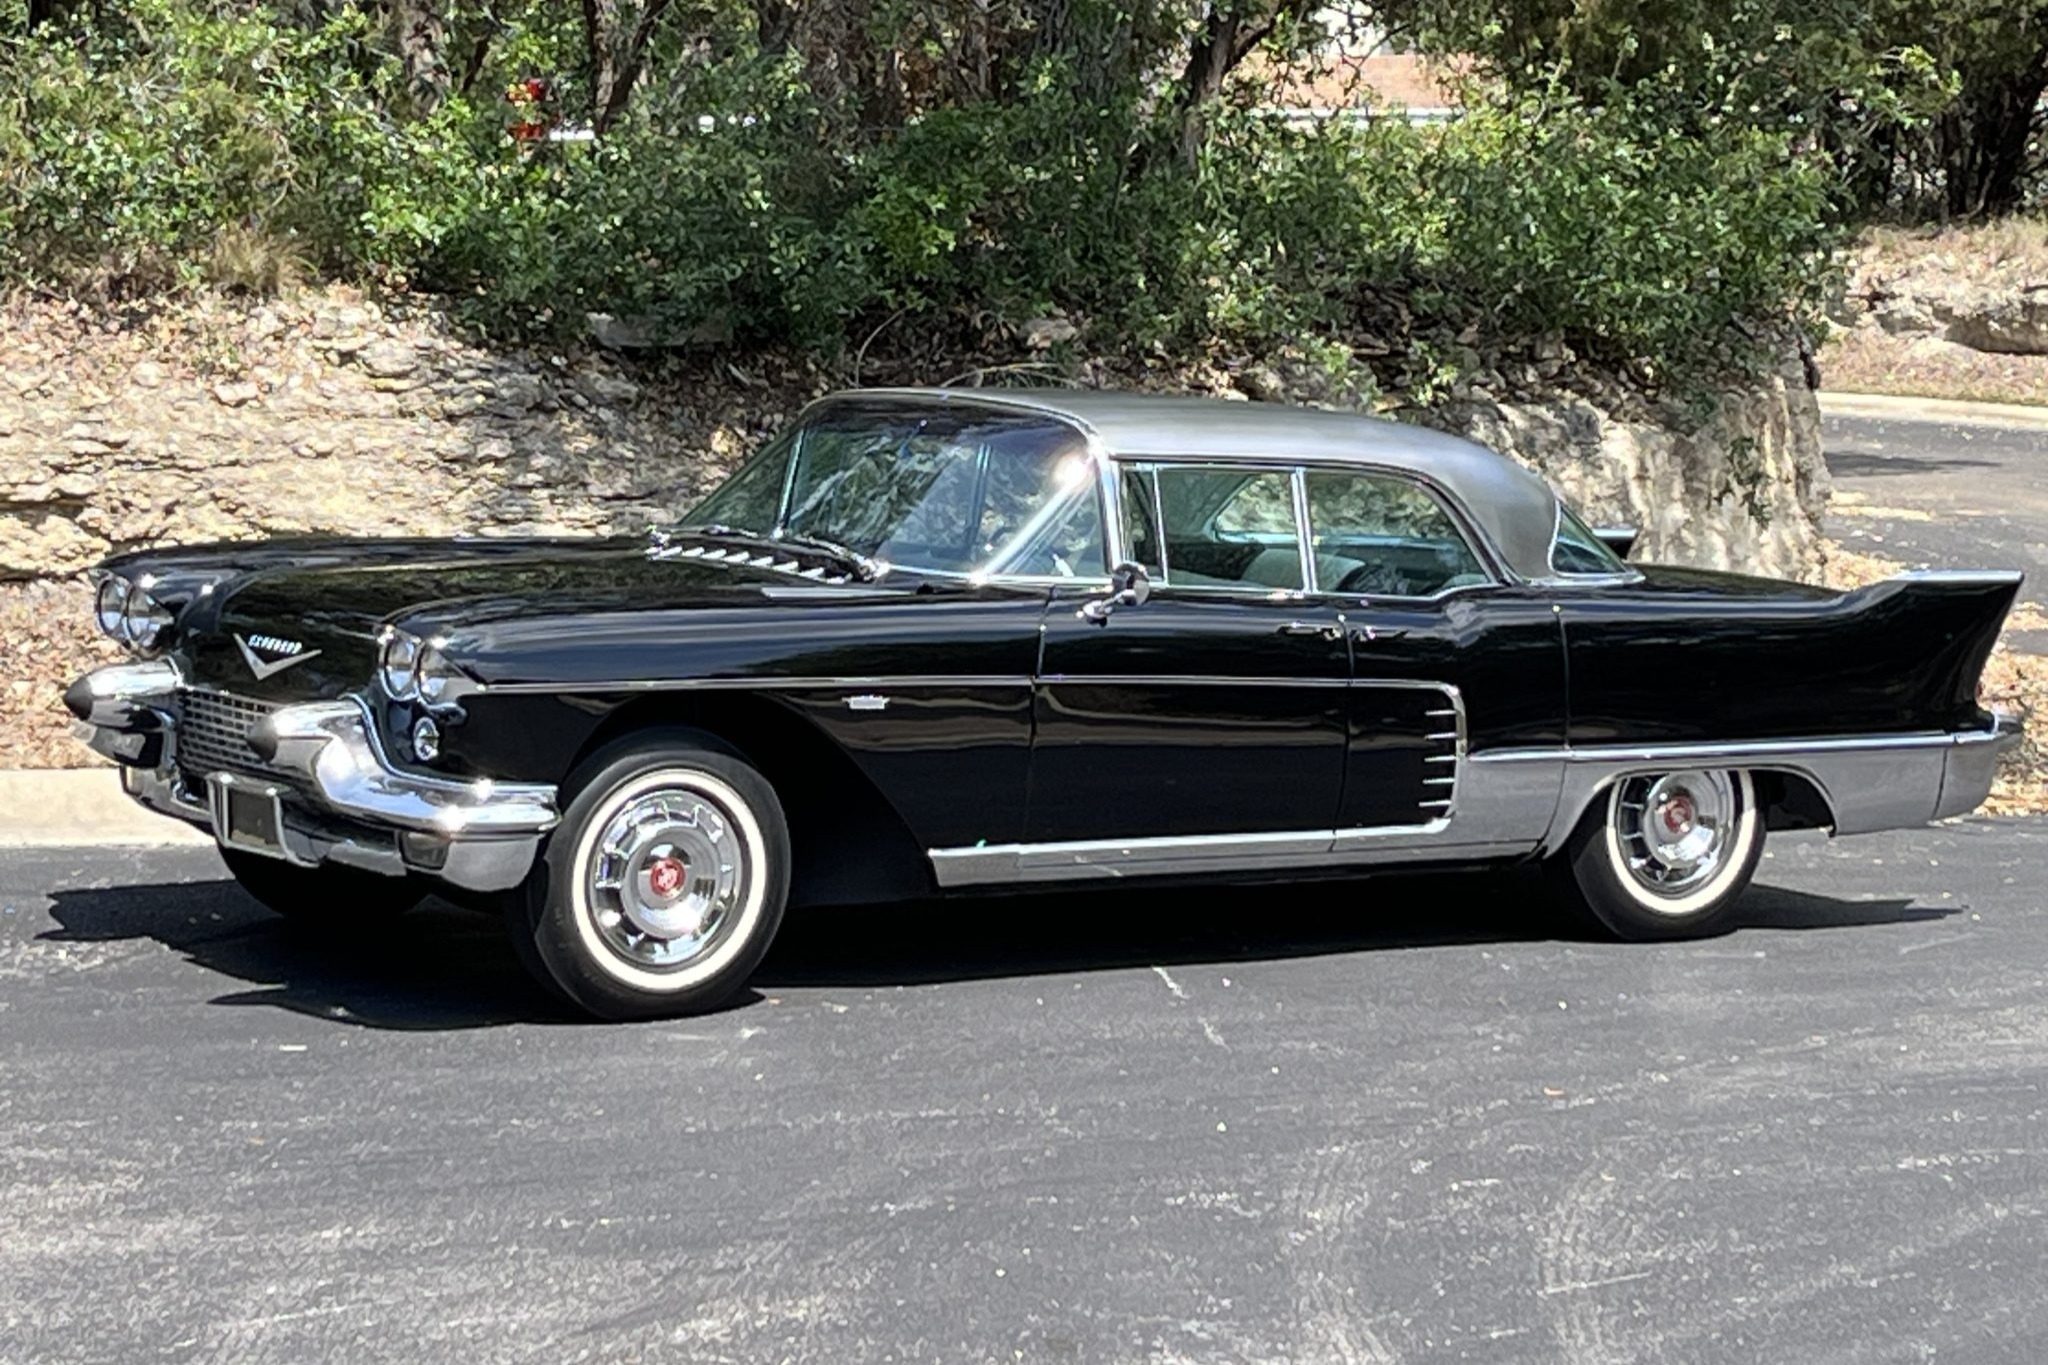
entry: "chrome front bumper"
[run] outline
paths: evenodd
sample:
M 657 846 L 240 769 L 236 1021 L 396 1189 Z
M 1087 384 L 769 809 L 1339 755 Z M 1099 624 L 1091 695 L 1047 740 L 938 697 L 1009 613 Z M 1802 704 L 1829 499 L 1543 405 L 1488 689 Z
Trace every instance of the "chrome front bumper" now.
M 224 790 L 253 787 L 279 798 L 283 859 L 309 867 L 331 861 L 396 876 L 418 873 L 473 892 L 500 891 L 520 885 L 533 865 L 543 838 L 560 820 L 553 785 L 452 780 L 399 770 L 389 762 L 366 705 L 353 699 L 283 706 L 257 723 L 247 740 L 276 780 L 244 774 L 182 772 L 177 763 L 179 674 L 170 662 L 112 665 L 82 677 L 66 694 L 67 705 L 82 723 L 89 746 L 123 765 L 123 789 L 152 810 L 203 826 L 225 843 Z

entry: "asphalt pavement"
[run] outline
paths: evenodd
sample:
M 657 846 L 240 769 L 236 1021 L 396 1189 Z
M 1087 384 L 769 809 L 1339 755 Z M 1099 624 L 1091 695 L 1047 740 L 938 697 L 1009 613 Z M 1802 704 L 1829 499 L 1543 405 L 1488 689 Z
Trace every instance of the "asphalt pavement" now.
M 2048 921 L 2042 907 L 2048 820 L 1975 822 L 1832 843 L 1817 834 L 1776 838 L 1737 932 L 1704 943 L 1632 946 L 1572 939 L 1525 877 L 1457 875 L 1262 890 L 1070 895 L 797 916 L 743 1004 L 710 1018 L 628 1027 L 567 1022 L 530 990 L 490 921 L 430 904 L 387 940 L 352 946 L 302 937 L 241 896 L 205 849 L 10 851 L 0 863 L 0 1351 L 4 1361 L 1662 1361 L 2041 1360 L 2048 1357 Z
M 2018 568 L 2028 576 L 2022 600 L 2048 603 L 2048 429 L 1831 416 L 1823 418 L 1823 441 L 1837 496 L 1828 520 L 1831 531 L 1847 548 L 1916 566 Z M 2048 654 L 2048 629 L 2017 634 L 2015 646 Z
M 1526 875 L 1404 877 L 1290 888 L 1065 894 L 795 915 L 745 1001 L 717 1016 L 606 1027 L 564 1019 L 527 983 L 491 921 L 432 902 L 379 941 L 329 940 L 287 928 L 237 891 L 209 849 L 0 849 L 0 1361 L 695 1362 L 1800 1362 L 2048 1360 L 2048 819 L 1972 821 L 1853 840 L 1775 836 L 1735 932 L 1698 944 L 1622 945 L 1577 938 Z M 2023 566 L 2040 582 L 2048 524 L 2031 460 L 2046 437 L 1830 422 L 1834 473 L 1863 509 L 1839 524 L 1896 559 Z M 1933 505 L 1958 513 L 1959 533 L 1910 513 Z

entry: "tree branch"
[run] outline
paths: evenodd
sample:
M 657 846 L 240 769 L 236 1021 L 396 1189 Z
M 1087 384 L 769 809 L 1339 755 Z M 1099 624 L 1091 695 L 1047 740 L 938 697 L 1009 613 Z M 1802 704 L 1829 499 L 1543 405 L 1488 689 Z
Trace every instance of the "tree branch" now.
M 657 25 L 670 6 L 672 0 L 648 0 L 629 40 L 623 59 L 619 63 L 594 128 L 600 135 L 607 131 L 624 111 L 645 61 L 648 44 Z

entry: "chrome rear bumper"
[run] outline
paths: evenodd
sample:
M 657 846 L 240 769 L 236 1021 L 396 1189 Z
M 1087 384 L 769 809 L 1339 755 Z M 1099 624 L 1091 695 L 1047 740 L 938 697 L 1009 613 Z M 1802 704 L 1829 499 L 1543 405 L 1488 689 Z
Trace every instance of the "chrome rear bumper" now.
M 67 705 L 83 724 L 90 747 L 122 764 L 124 789 L 145 807 L 202 826 L 224 840 L 222 803 L 209 795 L 227 787 L 256 786 L 279 795 L 283 859 L 308 866 L 332 861 L 396 876 L 415 872 L 475 892 L 507 890 L 523 881 L 559 816 L 553 785 L 454 780 L 399 770 L 387 758 L 366 705 L 355 699 L 281 706 L 255 725 L 247 740 L 275 776 L 275 784 L 249 774 L 184 772 L 177 763 L 178 674 L 174 664 L 162 662 L 109 666 L 82 677 L 66 694 Z

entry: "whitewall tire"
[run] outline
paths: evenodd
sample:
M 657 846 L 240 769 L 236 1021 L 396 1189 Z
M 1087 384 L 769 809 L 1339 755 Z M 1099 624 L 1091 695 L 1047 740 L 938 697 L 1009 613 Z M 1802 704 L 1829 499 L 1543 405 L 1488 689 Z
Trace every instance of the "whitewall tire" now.
M 1634 774 L 1621 778 L 1591 804 L 1554 866 L 1565 894 L 1617 937 L 1640 940 L 1697 937 L 1722 930 L 1737 898 L 1749 884 L 1762 853 L 1765 833 L 1753 778 L 1747 771 L 1694 769 Z
M 584 764 L 568 786 L 574 793 L 511 923 L 524 961 L 577 1007 L 608 1019 L 654 1018 L 701 1012 L 726 1003 L 742 988 L 775 937 L 787 897 L 790 859 L 786 822 L 774 790 L 745 760 L 693 732 L 662 732 L 611 747 Z

